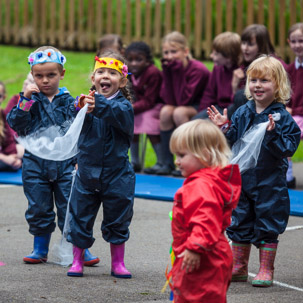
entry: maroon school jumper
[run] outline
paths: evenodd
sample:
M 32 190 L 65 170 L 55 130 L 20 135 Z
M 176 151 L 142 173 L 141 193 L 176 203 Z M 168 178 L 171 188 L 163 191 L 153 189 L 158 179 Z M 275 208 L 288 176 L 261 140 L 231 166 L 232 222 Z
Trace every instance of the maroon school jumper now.
M 6 120 L 6 116 L 3 110 L 1 110 L 0 115 L 0 120 L 1 118 L 4 122 L 5 133 L 5 137 L 0 147 L 0 152 L 6 155 L 15 154 L 17 153 L 15 140 L 14 137 L 13 133 Z
M 150 109 L 154 107 L 157 103 L 161 103 L 162 101 L 160 98 L 159 94 L 162 82 L 162 74 L 160 70 L 152 64 L 147 67 L 145 71 L 140 75 L 138 83 L 133 82 L 132 87 L 134 91 L 135 97 L 135 102 L 133 103 L 133 107 L 135 115 Z
M 287 106 L 291 107 L 292 109 L 292 116 L 299 115 L 299 116 L 303 116 L 303 85 L 302 87 L 303 81 L 303 68 L 301 65 L 297 70 L 294 62 L 287 67 L 287 71 L 291 82 L 291 86 L 292 90 L 291 100 Z
M 184 69 L 182 62 L 179 60 L 170 61 L 166 66 L 162 64 L 163 72 L 163 80 L 161 89 L 160 96 L 166 104 L 177 106 L 181 106 L 198 105 L 201 99 L 209 79 L 210 73 L 204 64 L 196 60 L 189 60 L 188 64 Z
M 233 93 L 231 84 L 233 75 L 233 71 L 239 67 L 235 66 L 229 69 L 224 66 L 219 66 L 215 65 L 211 74 L 206 88 L 200 103 L 199 111 L 201 111 L 212 105 L 217 105 L 221 107 L 221 108 L 225 108 L 232 103 L 233 97 Z

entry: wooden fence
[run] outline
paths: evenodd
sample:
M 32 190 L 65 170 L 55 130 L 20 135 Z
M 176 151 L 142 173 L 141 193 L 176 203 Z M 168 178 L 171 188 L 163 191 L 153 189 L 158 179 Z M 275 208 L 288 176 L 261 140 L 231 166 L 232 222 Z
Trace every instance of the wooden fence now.
M 238 0 L 165 0 L 115 0 L 111 1 L 95 0 L 0 0 L 0 43 L 7 44 L 37 46 L 49 44 L 64 49 L 95 51 L 97 40 L 105 33 L 115 33 L 121 35 L 126 45 L 135 40 L 143 40 L 151 45 L 155 55 L 160 54 L 162 37 L 169 31 L 178 30 L 185 34 L 189 41 L 194 56 L 198 58 L 206 57 L 210 54 L 212 41 L 215 35 L 223 31 L 234 31 L 240 33 L 246 25 L 257 23 L 266 25 L 278 53 L 285 60 L 289 55 L 289 50 L 287 46 L 287 31 L 289 26 L 297 22 L 303 22 L 303 0 Z

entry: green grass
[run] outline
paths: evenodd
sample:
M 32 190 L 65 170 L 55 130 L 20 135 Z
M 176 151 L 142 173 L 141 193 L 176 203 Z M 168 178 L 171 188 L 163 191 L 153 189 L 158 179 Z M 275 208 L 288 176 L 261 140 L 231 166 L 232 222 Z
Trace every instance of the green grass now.
M 6 86 L 7 96 L 1 107 L 4 108 L 9 99 L 14 95 L 19 93 L 22 88 L 24 80 L 30 70 L 29 66 L 27 63 L 27 58 L 31 52 L 37 48 L 35 48 L 8 46 L 0 45 L 0 67 L 1 65 L 0 73 L 0 81 L 4 82 Z M 63 53 L 67 59 L 65 66 L 66 70 L 65 77 L 60 86 L 66 86 L 72 95 L 75 96 L 88 91 L 91 85 L 90 78 L 94 62 L 94 53 L 90 52 L 81 52 L 63 51 Z M 156 158 L 150 142 L 148 141 L 145 160 L 145 167 L 149 167 L 156 163 Z M 297 151 L 293 158 L 294 163 L 303 161 L 303 154 L 302 141 Z M 208 69 L 211 70 L 213 66 L 212 62 L 204 62 Z M 160 59 L 155 57 L 155 62 L 156 66 L 160 67 Z

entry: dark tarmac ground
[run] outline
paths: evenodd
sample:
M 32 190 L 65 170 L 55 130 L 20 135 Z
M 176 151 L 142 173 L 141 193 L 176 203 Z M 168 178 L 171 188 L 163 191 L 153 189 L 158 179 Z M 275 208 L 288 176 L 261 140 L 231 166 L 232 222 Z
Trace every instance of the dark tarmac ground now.
M 28 226 L 24 216 L 27 205 L 22 186 L 0 185 L 0 259 L 5 265 L 0 267 L 0 302 L 11 303 L 54 302 L 101 302 L 120 303 L 149 302 L 169 303 L 169 290 L 162 294 L 161 290 L 165 282 L 164 271 L 169 262 L 169 250 L 171 243 L 170 223 L 168 215 L 173 203 L 140 199 L 135 199 L 135 212 L 131 226 L 131 236 L 126 245 L 126 253 L 125 262 L 127 267 L 133 274 L 133 279 L 116 279 L 110 275 L 110 258 L 109 245 L 101 237 L 100 227 L 102 216 L 101 210 L 95 224 L 94 235 L 96 240 L 91 250 L 93 254 L 98 255 L 101 261 L 97 266 L 85 269 L 83 278 L 73 278 L 66 275 L 68 269 L 51 263 L 32 265 L 23 264 L 22 258 L 31 252 L 33 238 L 28 231 Z M 248 283 L 232 283 L 229 289 L 227 299 L 228 303 L 288 302 L 297 303 L 303 303 L 303 217 L 290 216 L 287 232 L 281 235 L 275 265 L 275 283 L 273 287 L 267 288 L 255 288 L 251 286 L 250 281 L 257 272 L 259 266 L 257 249 L 253 248 L 249 265 L 250 278 Z M 297 188 L 303 190 L 303 164 L 294 164 L 294 171 L 297 178 Z M 50 248 L 60 240 L 60 234 L 57 228 L 52 237 Z

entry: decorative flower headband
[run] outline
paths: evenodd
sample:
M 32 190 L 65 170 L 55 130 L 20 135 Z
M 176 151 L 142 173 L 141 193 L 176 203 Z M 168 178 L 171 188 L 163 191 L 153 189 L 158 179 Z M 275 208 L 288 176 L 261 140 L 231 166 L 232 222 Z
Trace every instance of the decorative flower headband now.
M 62 65 L 63 67 L 67 59 L 65 57 L 60 51 L 56 51 L 52 49 L 47 49 L 43 51 L 33 52 L 29 55 L 28 60 L 28 64 L 30 64 L 32 68 L 32 66 L 38 64 L 51 62 L 52 63 L 57 63 Z
M 95 59 L 96 62 L 95 63 L 94 71 L 98 69 L 99 68 L 107 68 L 116 70 L 120 73 L 125 77 L 127 77 L 128 73 L 128 67 L 122 62 L 114 58 L 105 57 L 101 58 L 100 58 L 96 56 Z

